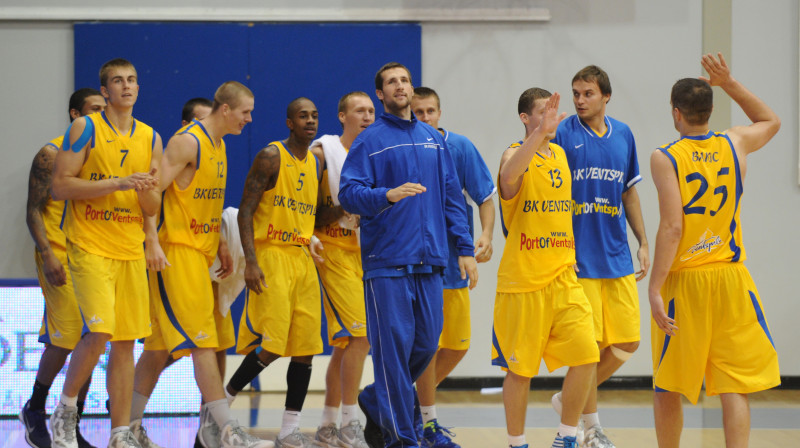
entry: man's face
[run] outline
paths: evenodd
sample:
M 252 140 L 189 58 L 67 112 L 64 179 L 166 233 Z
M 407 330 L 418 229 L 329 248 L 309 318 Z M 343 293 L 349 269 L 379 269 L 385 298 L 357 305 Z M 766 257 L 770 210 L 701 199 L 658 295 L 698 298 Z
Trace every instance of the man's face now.
M 83 116 L 98 112 L 103 111 L 106 105 L 106 101 L 104 97 L 100 95 L 92 95 L 86 98 L 80 111 L 76 109 L 70 110 L 70 116 L 74 119 Z
M 531 112 L 528 116 L 529 123 L 528 126 L 529 130 L 532 131 L 538 127 L 543 119 L 545 111 L 545 106 L 549 98 L 541 98 L 534 101 L 534 106 Z M 555 138 L 555 131 L 547 135 L 547 139 L 551 140 Z
M 358 134 L 375 121 L 375 109 L 372 100 L 368 97 L 360 95 L 356 95 L 350 97 L 347 101 L 346 111 L 339 114 L 339 119 L 343 126 L 345 132 L 351 129 L 358 129 Z
M 381 90 L 376 90 L 376 94 L 381 101 L 383 101 L 386 111 L 398 111 L 404 109 L 409 106 L 413 95 L 413 87 L 408 73 L 403 67 L 396 67 L 382 72 L 383 86 Z
M 574 82 L 572 86 L 573 94 L 573 102 L 576 110 L 576 114 L 584 121 L 590 121 L 599 116 L 604 116 L 606 104 L 610 98 L 610 95 L 603 95 L 596 81 L 587 82 L 579 79 Z
M 139 88 L 137 75 L 134 67 L 127 67 L 126 66 L 113 68 L 109 72 L 107 85 L 101 87 L 101 92 L 110 104 L 120 108 L 133 107 L 138 97 Z
M 439 128 L 438 122 L 441 116 L 441 111 L 436 97 L 432 95 L 424 98 L 414 97 L 411 104 L 412 110 L 417 119 L 430 125 L 435 128 Z
M 298 140 L 311 142 L 317 133 L 318 121 L 318 112 L 316 107 L 310 100 L 302 100 L 291 117 L 287 121 L 287 125 L 292 133 Z
M 229 134 L 238 135 L 242 132 L 244 127 L 249 123 L 252 122 L 252 112 L 254 109 L 254 98 L 247 95 L 242 95 L 239 99 L 239 103 L 237 107 L 233 109 L 228 108 L 224 114 L 226 127 Z M 196 113 L 200 107 L 203 107 L 209 111 L 204 115 L 196 114 L 196 118 L 199 120 L 207 117 L 211 110 L 212 109 L 205 106 L 199 106 L 195 108 Z

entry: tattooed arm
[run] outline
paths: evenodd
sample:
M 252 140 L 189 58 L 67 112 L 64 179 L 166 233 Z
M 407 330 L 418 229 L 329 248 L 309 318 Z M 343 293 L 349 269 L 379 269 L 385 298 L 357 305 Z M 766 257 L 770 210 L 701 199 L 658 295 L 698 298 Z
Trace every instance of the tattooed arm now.
M 66 282 L 66 271 L 53 252 L 47 237 L 42 212 L 50 199 L 50 189 L 54 162 L 57 150 L 52 147 L 45 146 L 37 153 L 32 164 L 29 179 L 26 220 L 28 228 L 43 261 L 43 268 L 45 277 L 49 283 L 55 286 L 63 286 Z
M 275 187 L 280 168 L 280 152 L 276 146 L 272 145 L 261 150 L 257 155 L 246 178 L 238 215 L 238 221 L 240 236 L 246 264 L 245 271 L 245 281 L 248 288 L 258 294 L 262 293 L 262 285 L 266 287 L 265 277 L 257 261 L 254 244 L 254 238 L 253 217 L 265 192 Z

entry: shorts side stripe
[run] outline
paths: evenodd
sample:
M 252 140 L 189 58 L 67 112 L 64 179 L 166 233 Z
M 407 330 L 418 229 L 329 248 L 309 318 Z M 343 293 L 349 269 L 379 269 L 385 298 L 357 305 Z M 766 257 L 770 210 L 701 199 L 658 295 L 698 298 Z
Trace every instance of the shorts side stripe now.
M 495 349 L 499 356 L 492 360 L 492 364 L 508 369 L 508 364 L 505 358 L 499 345 L 499 342 L 496 335 L 495 331 L 493 326 L 492 333 L 492 343 Z
M 666 334 L 665 337 L 664 344 L 661 355 L 659 359 L 659 367 L 666 353 L 670 340 L 670 335 Z M 674 298 L 670 300 L 668 310 L 668 317 L 674 320 L 675 314 L 675 300 Z
M 243 310 L 246 325 L 248 330 L 257 338 L 247 346 L 250 347 L 255 345 L 260 346 L 262 341 L 262 336 L 260 333 L 256 332 L 249 318 L 248 310 L 249 306 L 249 301 L 250 289 L 246 288 L 244 311 Z
M 320 287 L 320 292 L 322 299 L 327 301 L 334 315 L 337 322 L 341 328 L 340 331 L 333 335 L 332 339 L 337 339 L 352 336 L 343 322 L 334 304 L 331 299 L 330 295 L 324 285 L 322 281 L 318 270 L 317 274 Z
M 762 310 L 756 296 L 753 291 L 748 291 L 750 295 L 751 300 L 755 310 L 757 319 L 773 347 L 774 349 L 774 343 L 769 330 Z
M 168 318 L 175 329 L 184 337 L 185 341 L 172 349 L 172 352 L 179 350 L 195 348 L 197 347 L 189 337 L 181 326 L 176 317 L 169 301 L 163 280 L 162 272 L 157 272 L 157 280 L 162 303 Z

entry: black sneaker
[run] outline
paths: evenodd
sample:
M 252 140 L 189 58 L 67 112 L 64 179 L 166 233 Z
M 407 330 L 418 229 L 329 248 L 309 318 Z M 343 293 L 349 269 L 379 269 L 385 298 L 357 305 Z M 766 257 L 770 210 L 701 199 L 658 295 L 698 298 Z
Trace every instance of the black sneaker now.
M 30 399 L 24 406 L 19 415 L 19 420 L 25 425 L 25 439 L 31 447 L 38 448 L 51 448 L 51 438 L 46 425 L 47 418 L 45 410 L 33 410 L 29 409 Z
M 358 403 L 360 408 L 366 417 L 366 425 L 364 429 L 364 436 L 366 441 L 370 448 L 384 448 L 385 444 L 381 429 L 377 422 L 375 422 L 367 411 L 362 402 L 360 395 L 358 396 Z
M 80 431 L 80 425 L 81 415 L 79 414 L 77 419 L 76 430 L 76 439 L 79 448 L 97 448 L 94 446 L 83 437 Z
M 197 433 L 195 439 L 194 444 L 194 448 L 205 448 L 201 443 L 199 439 L 199 433 Z

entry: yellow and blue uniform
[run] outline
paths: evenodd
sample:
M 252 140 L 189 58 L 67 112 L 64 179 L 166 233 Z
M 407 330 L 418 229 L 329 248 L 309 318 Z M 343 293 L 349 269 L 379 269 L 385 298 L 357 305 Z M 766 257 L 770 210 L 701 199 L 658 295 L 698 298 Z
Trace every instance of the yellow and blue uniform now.
M 153 333 L 145 342 L 145 349 L 168 349 L 175 356 L 188 355 L 188 350 L 194 348 L 215 348 L 219 346 L 215 314 L 216 307 L 208 268 L 215 259 L 219 243 L 221 222 L 227 176 L 226 146 L 223 140 L 214 141 L 200 121 L 195 120 L 178 131 L 175 135 L 190 135 L 197 144 L 195 171 L 190 183 L 182 189 L 174 180 L 164 192 L 158 235 L 160 244 L 171 265 L 160 272 L 151 272 L 149 276 Z
M 640 320 L 639 301 L 626 226 L 626 212 L 622 200 L 622 195 L 641 180 L 634 136 L 627 124 L 608 116 L 604 117 L 606 132 L 600 135 L 576 115 L 572 115 L 559 124 L 554 142 L 565 150 L 572 175 L 573 225 L 575 234 L 578 277 L 592 306 L 596 337 L 601 347 L 619 343 L 640 341 Z
M 67 239 L 67 251 L 74 289 L 84 322 L 84 332 L 99 332 L 111 334 L 113 340 L 131 340 L 150 335 L 147 282 L 143 245 L 144 240 L 143 217 L 136 190 L 114 192 L 97 198 L 66 201 L 63 229 Z M 157 133 L 150 127 L 134 118 L 129 135 L 119 134 L 103 112 L 86 115 L 87 127 L 92 126 L 93 130 L 86 159 L 78 175 L 80 179 L 93 181 L 128 176 L 135 172 L 149 172 Z
M 671 161 L 677 176 L 683 208 L 682 235 L 668 276 L 661 290 L 666 311 L 680 329 L 675 336 L 664 335 L 651 319 L 651 332 L 655 389 L 681 393 L 696 404 L 704 378 L 707 396 L 725 393 L 751 393 L 780 385 L 778 359 L 757 289 L 743 262 L 745 258 L 740 221 L 740 200 L 743 192 L 742 175 L 734 146 L 726 134 L 710 132 L 706 135 L 687 137 L 659 148 Z
M 50 249 L 66 271 L 66 284 L 58 287 L 51 285 L 47 280 L 44 274 L 44 261 L 38 249 L 35 250 L 35 259 L 39 281 L 45 301 L 45 310 L 39 335 L 39 342 L 49 344 L 68 349 L 74 349 L 81 336 L 83 324 L 74 292 L 66 254 L 66 238 L 60 227 L 63 215 L 65 202 L 54 200 L 50 197 L 42 213 L 42 217 Z M 57 151 L 61 146 L 64 136 L 59 136 L 48 142 L 47 146 L 52 146 Z
M 266 351 L 282 356 L 305 356 L 322 353 L 322 341 L 320 337 L 321 319 L 319 283 L 315 268 L 307 247 L 313 232 L 317 206 L 319 182 L 319 169 L 316 157 L 309 151 L 304 159 L 296 159 L 279 140 L 269 144 L 276 147 L 280 155 L 280 167 L 275 186 L 262 194 L 261 200 L 253 218 L 255 250 L 259 266 L 265 274 L 268 287 L 258 294 L 248 290 L 244 309 L 239 326 L 237 352 L 245 354 L 260 346 Z
M 344 348 L 349 344 L 349 337 L 366 337 L 366 313 L 364 300 L 363 277 L 360 248 L 356 231 L 342 227 L 337 221 L 320 228 L 315 229 L 314 233 L 323 244 L 325 262 L 316 264 L 324 294 L 323 304 L 327 322 L 329 345 Z M 323 170 L 321 189 L 324 204 L 333 206 L 328 179 L 328 170 Z
M 550 371 L 566 365 L 573 366 L 596 362 L 600 359 L 591 318 L 591 308 L 572 267 L 575 263 L 575 248 L 572 224 L 571 180 L 569 166 L 563 149 L 556 144 L 550 143 L 551 156 L 536 152 L 523 176 L 522 185 L 514 198 L 500 198 L 501 220 L 506 241 L 499 269 L 494 315 L 492 347 L 492 363 L 524 377 L 536 376 L 542 358 Z M 510 147 L 519 147 L 521 143 L 514 143 Z

